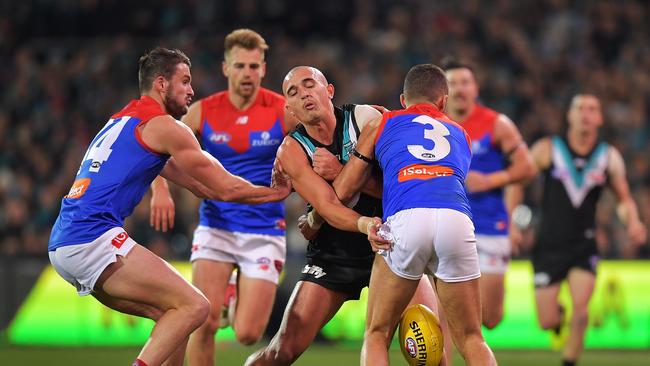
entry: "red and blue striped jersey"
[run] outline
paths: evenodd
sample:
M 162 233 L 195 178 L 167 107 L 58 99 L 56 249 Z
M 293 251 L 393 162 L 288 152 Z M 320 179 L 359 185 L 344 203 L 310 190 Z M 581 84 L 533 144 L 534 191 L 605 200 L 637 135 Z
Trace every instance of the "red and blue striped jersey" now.
M 464 183 L 471 159 L 470 140 L 464 129 L 446 116 L 431 104 L 416 104 L 406 109 L 385 113 L 376 138 L 375 155 L 384 173 L 383 192 L 384 220 L 402 210 L 413 208 L 449 208 L 465 213 L 471 218 L 470 207 L 466 196 Z
M 166 115 L 159 103 L 146 95 L 139 99 L 132 101 L 123 109 L 112 117 L 92 141 L 82 161 L 75 180 L 69 192 L 62 200 L 60 213 L 52 229 L 48 250 L 53 251 L 60 247 L 91 242 L 112 228 L 123 226 L 124 219 L 129 216 L 149 188 L 151 183 L 163 168 L 169 157 L 152 151 L 143 142 L 137 128 L 156 116 Z
M 494 129 L 499 113 L 483 106 L 477 104 L 470 115 L 462 124 L 472 140 L 472 158 L 470 169 L 486 174 L 505 169 L 506 165 L 506 160 L 499 147 L 494 144 Z M 476 233 L 487 235 L 507 235 L 508 229 L 508 214 L 504 203 L 503 188 L 499 187 L 488 191 L 472 193 L 468 193 L 468 197 L 472 211 Z
M 202 110 L 200 130 L 201 142 L 204 149 L 220 161 L 226 170 L 244 178 L 255 184 L 269 186 L 271 182 L 272 169 L 276 154 L 286 132 L 283 126 L 285 99 L 280 95 L 269 90 L 261 88 L 254 103 L 245 110 L 239 110 L 230 102 L 227 91 L 220 92 L 200 100 Z M 224 230 L 259 234 L 284 235 L 284 203 L 277 202 L 253 205 L 207 200 L 203 200 L 200 207 L 200 224 L 206 226 Z

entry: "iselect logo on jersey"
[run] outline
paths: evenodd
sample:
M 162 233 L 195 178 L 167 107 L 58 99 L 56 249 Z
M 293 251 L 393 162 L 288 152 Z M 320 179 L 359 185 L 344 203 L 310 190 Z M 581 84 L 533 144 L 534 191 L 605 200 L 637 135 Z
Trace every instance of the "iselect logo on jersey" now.
M 83 178 L 75 181 L 72 186 L 69 192 L 65 197 L 66 198 L 76 199 L 82 197 L 85 193 L 88 188 L 91 181 L 91 179 L 89 178 Z
M 436 165 L 414 164 L 403 168 L 399 170 L 398 177 L 398 182 L 403 182 L 415 179 L 425 180 L 435 178 L 449 176 L 453 175 L 454 172 L 452 168 L 443 166 Z

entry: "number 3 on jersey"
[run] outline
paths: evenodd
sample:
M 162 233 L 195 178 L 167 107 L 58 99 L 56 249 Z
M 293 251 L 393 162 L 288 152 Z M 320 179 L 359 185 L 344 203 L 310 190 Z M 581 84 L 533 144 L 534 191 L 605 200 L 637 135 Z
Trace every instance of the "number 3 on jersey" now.
M 432 162 L 441 160 L 449 154 L 451 148 L 449 142 L 445 136 L 451 135 L 449 129 L 442 123 L 426 115 L 421 115 L 411 120 L 415 122 L 433 127 L 433 129 L 424 129 L 424 138 L 433 142 L 434 145 L 432 149 L 428 149 L 421 145 L 408 145 L 407 147 L 409 152 L 415 157 L 421 160 Z
M 131 117 L 124 116 L 115 120 L 111 119 L 98 134 L 93 141 L 82 162 L 82 163 L 88 160 L 92 160 L 88 170 L 91 172 L 98 172 L 102 165 L 110 156 L 112 152 L 111 148 L 120 134 L 126 123 Z

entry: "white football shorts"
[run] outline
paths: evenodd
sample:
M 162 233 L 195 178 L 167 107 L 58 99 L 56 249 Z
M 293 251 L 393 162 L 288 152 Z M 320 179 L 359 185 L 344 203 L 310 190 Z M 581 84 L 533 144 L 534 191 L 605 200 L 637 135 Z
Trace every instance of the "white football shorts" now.
M 476 235 L 478 255 L 479 255 L 479 265 L 482 273 L 493 274 L 504 274 L 507 270 L 511 254 L 511 244 L 508 236 L 500 235 L 481 235 Z
M 392 250 L 383 252 L 382 255 L 393 272 L 403 278 L 417 280 L 425 273 L 433 275 L 445 282 L 460 282 L 479 278 L 480 274 L 473 223 L 467 215 L 455 210 L 443 208 L 414 208 L 401 211 L 389 217 L 386 222 L 394 241 Z
M 232 263 L 238 265 L 240 271 L 245 277 L 263 279 L 278 284 L 281 271 L 284 265 L 286 253 L 286 241 L 285 236 L 232 232 L 205 226 L 198 226 L 194 233 L 192 252 L 190 260 L 205 259 L 220 262 Z
M 55 250 L 49 252 L 49 257 L 51 262 L 57 273 L 67 281 L 77 288 L 78 296 L 84 296 L 90 294 L 93 290 L 98 279 L 105 269 L 111 264 L 117 261 L 117 256 L 126 256 L 137 243 L 131 238 L 122 227 L 116 227 L 109 230 L 93 241 L 89 243 L 79 244 L 60 247 Z

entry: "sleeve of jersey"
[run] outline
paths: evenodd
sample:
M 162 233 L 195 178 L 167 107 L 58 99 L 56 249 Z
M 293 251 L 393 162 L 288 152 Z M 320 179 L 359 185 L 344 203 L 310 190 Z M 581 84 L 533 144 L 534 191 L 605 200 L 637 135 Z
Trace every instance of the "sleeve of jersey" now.
M 387 122 L 387 120 L 393 116 L 393 112 L 386 112 L 388 113 L 383 113 L 381 122 L 376 134 L 374 143 L 377 144 L 377 142 L 383 131 Z
M 466 130 L 464 129 L 462 129 L 463 132 L 468 145 L 469 150 L 470 154 L 471 157 L 472 153 L 472 150 L 471 145 L 472 147 L 472 142 L 470 137 Z

